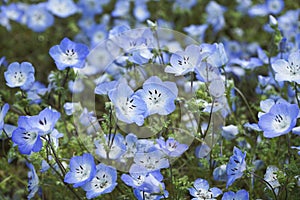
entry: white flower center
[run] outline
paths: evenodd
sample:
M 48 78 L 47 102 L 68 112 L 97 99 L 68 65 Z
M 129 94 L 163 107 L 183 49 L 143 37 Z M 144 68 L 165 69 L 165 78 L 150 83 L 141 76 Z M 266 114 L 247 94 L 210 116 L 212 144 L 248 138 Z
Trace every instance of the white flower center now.
M 27 75 L 24 73 L 20 71 L 18 71 L 14 72 L 14 73 L 12 82 L 17 86 L 22 86 L 24 83 L 25 85 L 25 83 L 27 79 Z
M 97 192 L 101 192 L 103 191 L 110 186 L 111 186 L 112 183 L 111 176 L 110 176 L 105 173 L 103 173 L 98 175 L 92 180 L 91 184 Z
M 85 180 L 89 177 L 91 169 L 92 168 L 88 165 L 79 165 L 76 169 L 76 173 L 75 177 L 80 180 Z
M 273 128 L 278 131 L 283 131 L 288 128 L 291 121 L 289 117 L 288 119 L 288 117 L 283 115 L 277 114 L 273 120 L 272 123 Z
M 73 65 L 77 63 L 78 61 L 78 56 L 74 49 L 70 49 L 66 50 L 61 56 L 61 59 L 62 63 L 68 64 L 69 65 Z
M 36 142 L 38 134 L 39 133 L 33 132 L 24 132 L 22 137 L 26 142 L 27 143 L 30 145 L 32 145 Z
M 289 71 L 291 76 L 295 76 L 300 73 L 300 66 L 298 64 L 294 64 L 292 61 L 289 66 L 288 64 L 286 67 L 288 71 Z

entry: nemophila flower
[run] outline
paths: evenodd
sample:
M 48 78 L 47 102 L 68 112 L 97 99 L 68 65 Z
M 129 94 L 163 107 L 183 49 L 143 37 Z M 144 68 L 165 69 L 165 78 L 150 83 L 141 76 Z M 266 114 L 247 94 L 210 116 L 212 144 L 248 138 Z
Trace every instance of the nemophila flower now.
M 73 114 L 75 112 L 81 109 L 81 105 L 80 102 L 66 102 L 63 107 L 64 107 L 64 108 L 66 115 L 70 115 L 69 116 Z
M 47 3 L 47 9 L 55 15 L 59 17 L 64 18 L 68 17 L 74 14 L 78 11 L 76 4 L 72 1 L 74 0 L 49 0 Z
M 223 126 L 222 129 L 222 136 L 227 140 L 231 140 L 235 138 L 238 133 L 238 127 L 234 125 L 230 125 L 226 126 Z
M 105 0 L 103 1 L 93 0 L 79 0 L 78 5 L 79 9 L 80 7 L 82 11 L 85 15 L 86 13 L 93 14 L 101 14 L 103 9 L 102 10 L 102 5 L 107 3 L 109 1 Z
M 128 174 L 124 174 L 121 176 L 121 180 L 127 185 L 133 188 L 138 189 L 145 192 L 152 193 L 158 193 L 162 191 L 165 187 L 164 183 L 160 182 L 164 179 L 163 178 L 162 174 L 158 171 L 150 172 L 152 173 L 140 172 L 137 167 L 137 169 L 131 169 L 129 172 L 129 176 Z
M 260 102 L 260 107 L 262 111 L 261 113 L 261 110 L 258 114 L 258 118 L 259 118 L 266 113 L 268 113 L 272 107 L 273 105 L 278 104 L 289 104 L 285 99 L 279 98 L 275 99 L 269 98 L 271 99 L 267 99 Z
M 156 76 L 152 76 L 144 82 L 143 87 L 144 88 L 139 90 L 135 93 L 146 103 L 147 107 L 147 115 L 157 114 L 162 115 L 167 115 L 171 113 L 175 110 L 175 102 L 174 102 L 177 97 L 178 93 L 178 90 L 176 84 L 172 82 L 166 81 L 165 82 L 161 81 L 161 79 Z
M 206 62 L 210 64 L 211 66 L 216 67 L 220 67 L 224 65 L 228 62 L 228 57 L 224 47 L 223 43 L 218 43 L 210 44 L 204 43 L 200 45 L 201 51 L 201 60 Z
M 126 150 L 124 154 L 122 155 L 121 156 L 120 160 L 121 162 L 125 162 L 129 159 L 133 158 L 135 154 L 138 150 L 137 147 L 138 139 L 136 135 L 132 133 L 128 133 L 130 134 L 126 135 L 124 145 L 125 143 Z
M 93 25 L 89 30 L 87 34 L 90 39 L 91 46 L 94 47 L 98 45 L 98 44 L 102 42 L 106 39 L 108 34 L 106 28 L 106 26 L 102 24 L 98 24 L 100 25 Z
M 63 70 L 68 67 L 73 68 L 83 68 L 84 66 L 85 59 L 89 53 L 89 48 L 85 45 L 80 43 L 76 43 L 67 38 L 64 38 L 59 45 L 56 45 L 50 48 L 49 52 L 50 56 L 54 59 L 56 65 L 59 70 Z
M 197 65 L 200 55 L 200 47 L 192 44 L 186 47 L 185 51 L 178 51 L 172 54 L 170 61 L 171 66 L 167 66 L 165 69 L 165 72 L 175 74 L 175 76 L 185 75 L 186 74 L 190 72 L 193 72 L 196 65 Z
M 272 65 L 272 67 L 275 72 L 275 79 L 278 81 L 282 81 L 297 82 L 299 85 L 300 81 L 300 52 L 298 49 L 298 51 L 291 53 L 288 58 L 288 61 L 281 59 L 276 60 Z
M 25 119 L 21 121 L 20 120 L 18 125 L 22 127 L 27 126 L 32 128 L 30 129 L 37 129 L 39 133 L 40 136 L 45 135 L 53 131 L 54 127 L 56 123 L 59 119 L 61 115 L 60 113 L 56 111 L 49 108 L 46 108 L 43 110 L 37 115 L 24 118 Z
M 288 133 L 295 127 L 297 119 L 299 113 L 299 109 L 297 105 L 296 104 L 282 103 L 280 104 L 276 104 L 272 106 L 268 113 L 264 114 L 260 116 L 258 124 L 262 131 L 264 131 L 264 137 L 271 138 L 280 136 Z
M 147 1 L 141 0 L 143 1 L 135 1 L 134 5 L 133 14 L 138 21 L 142 22 L 149 18 L 150 18 L 150 12 L 148 10 L 147 5 Z
M 195 152 L 195 156 L 198 158 L 203 158 L 208 156 L 211 150 L 211 148 L 206 144 L 204 143 L 196 147 Z
M 198 38 L 199 43 L 204 41 L 205 33 L 206 29 L 207 31 L 208 26 L 207 24 L 199 25 L 192 25 L 194 24 L 191 25 L 186 27 L 185 26 L 183 30 L 191 36 L 194 37 Z
M 270 166 L 267 167 L 266 172 L 264 176 L 264 180 L 268 182 L 272 187 L 275 191 L 276 194 L 278 194 L 280 185 L 279 181 L 277 177 L 277 174 L 276 173 L 280 170 L 275 166 L 270 165 Z M 270 187 L 269 189 L 271 189 Z M 269 188 L 269 185 L 268 186 Z
M 217 32 L 221 30 L 225 25 L 225 20 L 223 15 L 226 10 L 226 8 L 225 7 L 220 5 L 214 1 L 210 1 L 206 7 L 205 9 L 207 14 L 207 18 L 206 21 L 207 23 L 212 25 L 213 27 L 214 32 Z
M 96 149 L 95 151 L 98 156 L 105 159 L 111 159 L 115 160 L 119 158 L 120 158 L 121 155 L 125 153 L 126 149 L 126 147 L 124 143 L 124 137 L 119 133 L 115 134 L 110 134 L 105 135 L 105 141 L 102 141 L 96 140 L 94 143 L 96 147 Z
M 188 149 L 188 145 L 179 143 L 178 141 L 173 138 L 168 138 L 165 142 L 164 138 L 158 138 L 160 139 L 156 139 L 157 144 L 156 147 L 164 152 L 167 156 L 172 157 L 178 157 Z
M 246 169 L 246 161 L 245 163 L 246 152 L 242 153 L 242 151 L 236 147 L 234 147 L 233 154 L 230 158 L 226 168 L 227 175 L 228 177 L 226 187 L 227 188 L 232 185 L 235 180 L 242 177 L 243 175 L 243 171 L 247 170 Z
M 224 81 L 220 78 L 216 79 L 213 79 L 209 84 L 208 89 L 209 93 L 212 97 L 217 98 L 222 97 L 220 96 L 224 95 L 225 91 L 225 86 Z
M 199 81 L 204 82 L 209 82 L 215 79 L 219 79 L 220 77 L 220 72 L 218 68 L 216 67 L 214 67 L 210 64 L 206 62 L 201 62 L 195 69 L 196 77 Z
M 70 171 L 66 174 L 64 178 L 64 182 L 71 184 L 74 184 L 74 188 L 82 186 L 91 181 L 94 177 L 96 173 L 96 167 L 93 156 L 89 153 L 85 153 L 81 156 L 74 156 L 71 158 L 69 166 L 70 166 Z
M 167 198 L 169 194 L 167 190 L 162 191 L 160 194 L 154 193 L 153 194 L 151 193 L 146 192 L 136 189 L 134 189 L 133 194 L 134 192 L 134 196 L 138 199 L 136 200 L 158 200 Z
M 87 192 L 85 196 L 89 199 L 97 197 L 103 194 L 109 193 L 113 191 L 117 184 L 117 172 L 115 168 L 106 165 L 101 163 L 96 166 L 96 172 L 93 178 L 88 182 L 84 185 L 81 187 Z
M 35 72 L 34 68 L 31 63 L 27 62 L 23 62 L 20 64 L 17 62 L 12 62 L 8 67 L 6 72 L 4 72 L 5 79 L 8 86 L 13 88 L 15 87 L 19 87 L 23 90 L 28 90 L 33 84 L 35 80 L 34 74 Z
M 275 15 L 280 13 L 284 7 L 284 1 L 282 0 L 266 0 L 264 4 L 259 4 L 255 5 L 249 9 L 248 14 L 251 16 L 264 16 L 270 14 L 275 14 Z
M 68 83 L 68 87 L 70 91 L 74 94 L 76 94 L 80 93 L 85 89 L 85 85 L 82 80 L 82 79 L 79 78 L 75 80 L 76 81 L 70 80 Z
M 95 113 L 92 111 L 90 112 L 86 109 L 88 108 L 84 108 L 82 112 L 79 117 L 79 122 L 85 127 L 88 134 L 94 133 L 100 130 L 100 125 L 99 125 L 97 117 L 95 117 Z
M 97 85 L 95 88 L 94 93 L 97 94 L 102 95 L 106 95 L 110 92 L 108 91 L 111 91 L 117 87 L 118 83 L 118 81 L 109 81 L 107 82 L 102 82 L 98 84 Z
M 27 92 L 27 98 L 32 101 L 29 102 L 32 104 L 37 104 L 41 103 L 42 99 L 41 100 L 41 96 L 45 95 L 45 94 L 48 90 L 45 85 L 38 81 L 35 81 L 32 86 Z
M 34 129 L 25 122 L 25 123 L 22 121 L 27 121 L 27 117 L 21 116 L 20 118 L 19 116 L 18 125 L 19 127 L 13 131 L 11 140 L 17 145 L 20 152 L 20 153 L 29 155 L 32 152 L 39 152 L 42 148 L 43 144 L 39 134 L 39 130 L 38 129 Z M 23 127 L 20 126 L 21 123 Z
M 197 4 L 197 1 L 195 0 L 175 0 L 174 4 L 173 5 L 173 10 L 179 9 L 184 10 L 184 9 L 188 10 L 190 9 Z
M 29 193 L 27 197 L 29 199 L 33 198 L 35 194 L 39 189 L 39 179 L 37 175 L 34 167 L 31 163 L 27 163 L 27 167 L 31 170 L 28 173 L 28 191 Z
M 138 152 L 135 154 L 134 161 L 135 163 L 131 166 L 130 170 L 132 170 L 138 168 L 140 172 L 150 172 L 164 168 L 168 168 L 169 166 L 169 162 L 165 155 L 162 151 L 154 149 L 149 152 L 145 153 Z
M 243 189 L 236 192 L 236 193 L 232 191 L 225 192 L 223 195 L 222 200 L 249 200 L 249 193 L 245 190 Z
M 298 28 L 298 20 L 300 13 L 299 9 L 295 9 L 297 10 L 288 10 L 285 14 L 278 17 L 278 26 L 279 28 L 282 32 L 285 37 L 289 39 L 293 38 L 297 38 L 297 33 L 299 33 Z
M 215 200 L 221 193 L 222 195 L 222 190 L 216 187 L 210 188 L 209 185 L 208 181 L 204 179 L 199 178 L 197 179 L 196 179 L 193 185 L 195 187 L 189 188 L 188 189 L 189 191 L 191 196 L 193 196 L 192 200 L 201 200 L 206 199 Z
M 219 181 L 221 181 L 226 182 L 227 180 L 226 165 L 224 164 L 214 169 L 213 174 L 213 176 L 214 180 Z
M 54 22 L 54 18 L 52 14 L 49 13 L 46 9 L 45 3 L 39 3 L 41 4 L 36 4 L 30 5 L 25 14 L 26 14 L 26 23 L 28 27 L 29 28 L 36 32 L 41 32 L 45 31 L 48 27 L 52 26 Z
M 125 83 L 119 83 L 116 89 L 112 90 L 108 95 L 115 107 L 116 113 L 117 118 L 122 121 L 128 123 L 128 124 L 135 123 L 139 126 L 143 125 L 144 121 L 144 117 L 146 116 L 147 107 L 146 104 L 143 99 L 139 96 L 134 94 L 133 90 Z
M 111 14 L 114 17 L 126 16 L 128 13 L 130 9 L 130 3 L 131 2 L 127 1 L 118 0 L 115 5 L 115 7 Z
M 50 139 L 53 144 L 55 150 L 56 149 L 59 147 L 59 141 L 58 139 L 63 137 L 64 135 L 65 134 L 61 133 L 56 129 L 54 129 L 50 134 Z
M 4 119 L 10 107 L 9 104 L 5 103 L 1 109 L 0 110 L 0 131 L 1 133 L 4 127 Z

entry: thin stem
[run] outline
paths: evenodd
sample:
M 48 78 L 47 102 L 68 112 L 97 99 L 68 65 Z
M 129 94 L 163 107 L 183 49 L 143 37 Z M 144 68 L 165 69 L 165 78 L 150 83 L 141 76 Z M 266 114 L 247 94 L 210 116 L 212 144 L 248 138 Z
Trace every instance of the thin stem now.
M 207 134 L 211 123 L 213 110 L 215 101 L 214 97 L 213 99 L 210 112 L 209 119 L 208 123 L 207 128 L 205 131 L 204 136 L 203 134 L 203 138 L 205 138 Z
M 299 93 L 298 88 L 297 86 L 299 85 L 295 82 L 294 85 L 295 95 L 298 106 L 300 105 L 299 103 L 298 94 Z
M 246 105 L 251 115 L 251 116 L 256 123 L 258 122 L 253 112 L 252 111 L 250 106 L 247 100 L 243 94 L 238 88 L 234 87 L 235 91 L 237 91 L 242 98 Z

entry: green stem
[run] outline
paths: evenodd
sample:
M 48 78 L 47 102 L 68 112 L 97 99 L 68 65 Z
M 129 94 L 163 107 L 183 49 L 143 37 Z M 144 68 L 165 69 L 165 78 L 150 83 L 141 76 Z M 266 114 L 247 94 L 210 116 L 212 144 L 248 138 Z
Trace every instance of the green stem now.
M 238 88 L 234 87 L 235 91 L 237 91 L 242 98 L 246 105 L 250 113 L 253 120 L 257 123 L 258 122 L 253 112 L 252 111 L 252 110 L 247 100 L 243 94 Z

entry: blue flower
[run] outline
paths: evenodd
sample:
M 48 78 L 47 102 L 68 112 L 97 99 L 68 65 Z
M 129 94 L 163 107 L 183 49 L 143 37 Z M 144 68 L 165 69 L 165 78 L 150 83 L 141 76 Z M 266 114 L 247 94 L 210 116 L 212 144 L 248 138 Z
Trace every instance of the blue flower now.
M 200 47 L 195 45 L 190 45 L 186 47 L 185 51 L 178 51 L 171 55 L 170 62 L 171 66 L 167 66 L 165 69 L 165 72 L 175 74 L 175 76 L 185 75 L 186 74 L 190 72 L 193 72 L 196 65 L 197 65 L 200 55 Z
M 13 131 L 12 136 L 12 140 L 16 145 L 17 143 L 20 153 L 29 155 L 32 152 L 39 152 L 42 148 L 43 144 L 39 134 L 39 130 L 37 129 L 32 128 L 32 127 L 28 122 L 29 117 L 24 116 L 20 116 L 18 122 L 18 128 Z
M 206 20 L 209 25 L 210 23 L 213 27 L 213 31 L 216 32 L 220 31 L 225 25 L 225 20 L 223 14 L 226 10 L 226 8 L 225 7 L 220 5 L 214 1 L 210 1 L 208 5 L 206 6 L 207 18 Z
M 156 140 L 158 149 L 162 150 L 167 156 L 172 157 L 178 157 L 188 149 L 188 145 L 184 144 L 181 144 L 173 138 L 167 138 L 169 139 L 165 141 L 164 138 L 161 138 Z
M 96 149 L 95 151 L 98 156 L 102 158 L 109 159 L 113 159 L 113 160 L 121 158 L 119 157 L 124 154 L 126 150 L 126 147 L 124 143 L 124 138 L 120 133 L 116 133 L 118 134 L 105 135 L 105 141 L 101 141 L 97 140 L 95 142 Z
M 28 9 L 26 11 L 27 21 L 26 23 L 28 27 L 29 28 L 36 32 L 41 32 L 45 31 L 48 27 L 52 26 L 54 22 L 54 18 L 46 9 L 45 3 L 42 3 L 38 4 L 30 5 Z
M 10 104 L 5 103 L 1 109 L 0 114 L 0 133 L 1 133 L 4 127 L 4 119 L 8 111 L 10 106 L 8 105 Z
M 272 65 L 272 67 L 275 72 L 275 80 L 280 81 L 282 81 L 297 82 L 299 85 L 300 81 L 300 50 L 297 51 L 292 53 L 291 53 L 288 58 L 288 61 L 281 59 L 276 60 Z
M 264 16 L 270 14 L 275 14 L 275 15 L 280 13 L 284 7 L 284 1 L 282 0 L 266 0 L 264 4 L 259 4 L 255 5 L 249 9 L 248 14 L 251 16 Z
M 246 152 L 242 153 L 242 151 L 236 147 L 234 147 L 233 154 L 230 158 L 226 168 L 227 175 L 228 177 L 226 187 L 227 188 L 231 185 L 232 185 L 235 180 L 242 177 L 243 173 L 246 169 L 246 161 L 245 163 Z
M 268 182 L 272 187 L 274 190 L 277 195 L 279 191 L 279 189 L 280 185 L 281 186 L 279 181 L 277 177 L 277 172 L 279 171 L 278 167 L 270 165 L 270 166 L 267 167 L 266 172 L 264 176 L 264 180 Z M 268 184 L 269 189 L 272 189 L 269 186 Z
M 263 133 L 265 137 L 270 138 L 277 137 L 288 133 L 295 127 L 299 111 L 299 107 L 295 104 L 283 103 L 279 103 L 281 104 L 276 104 L 272 106 L 268 113 L 264 114 L 260 116 L 258 124 L 260 129 L 265 132 Z
M 117 87 L 108 94 L 110 99 L 114 105 L 116 110 L 116 115 L 118 119 L 129 124 L 134 123 L 135 123 L 139 126 L 143 125 L 144 121 L 144 119 L 147 107 L 143 99 L 140 97 L 134 94 L 133 90 L 125 83 L 119 83 Z
M 36 129 L 39 131 L 39 135 L 45 135 L 53 131 L 55 125 L 59 118 L 60 118 L 61 114 L 58 112 L 48 108 L 43 109 L 38 115 L 27 117 L 27 120 L 22 122 L 20 126 L 24 125 L 23 124 L 23 122 L 27 123 L 32 129 Z
M 134 161 L 136 163 L 132 164 L 132 165 L 130 169 L 131 171 L 135 171 L 136 168 L 137 170 L 136 171 L 145 172 L 150 172 L 158 170 L 164 168 L 168 168 L 169 166 L 169 162 L 165 155 L 162 151 L 156 149 L 150 148 L 148 152 L 138 152 L 135 154 Z
M 147 116 L 152 114 L 167 115 L 171 113 L 175 110 L 175 102 L 174 102 L 177 97 L 178 93 L 178 90 L 176 84 L 172 82 L 167 81 L 162 83 L 161 79 L 156 76 L 152 76 L 144 82 L 143 87 L 144 88 L 139 90 L 135 93 L 142 99 L 143 99 L 147 106 Z
M 75 156 L 71 158 L 70 163 L 70 171 L 65 175 L 64 182 L 71 184 L 75 184 L 73 186 L 76 188 L 84 185 L 93 179 L 96 173 L 96 166 L 94 162 L 94 159 L 92 155 L 88 153 L 86 153 L 81 156 Z
M 234 199 L 239 200 L 249 200 L 249 193 L 245 190 L 243 189 L 236 192 L 236 193 L 231 191 L 225 192 L 223 195 L 222 200 L 236 200 Z
M 226 165 L 224 164 L 214 169 L 213 174 L 213 176 L 214 180 L 218 181 L 222 181 L 226 182 L 227 180 Z
M 31 170 L 28 173 L 28 191 L 29 193 L 27 197 L 29 199 L 33 198 L 35 194 L 39 189 L 39 179 L 37 175 L 34 167 L 31 163 L 27 163 L 27 167 Z
M 102 10 L 102 5 L 107 3 L 109 1 L 105 0 L 101 1 L 97 0 L 79 0 L 78 5 L 78 6 L 82 11 L 84 14 L 88 14 L 92 15 L 93 14 L 101 14 L 103 9 Z
M 33 84 L 35 80 L 34 73 L 35 72 L 34 68 L 31 63 L 27 62 L 22 62 L 20 65 L 18 62 L 14 62 L 9 65 L 7 70 L 4 74 L 6 82 L 6 84 L 10 87 L 14 88 L 15 87 L 19 87 L 23 90 L 28 90 Z
M 133 14 L 135 17 L 139 22 L 143 22 L 144 21 L 150 17 L 150 12 L 148 11 L 146 1 L 135 1 L 135 5 L 134 7 Z
M 103 95 L 107 95 L 109 92 L 110 91 L 116 88 L 118 84 L 118 81 L 110 81 L 108 82 L 102 82 L 98 84 L 97 85 L 94 91 L 95 94 Z
M 222 129 L 222 136 L 227 140 L 231 140 L 235 138 L 238 133 L 238 127 L 234 125 L 230 125 L 226 126 L 223 126 Z
M 96 173 L 92 179 L 84 185 L 81 187 L 87 192 L 85 196 L 89 199 L 94 198 L 98 196 L 103 194 L 112 192 L 116 186 L 117 184 L 117 172 L 115 168 L 106 165 L 101 163 L 96 166 Z
M 164 183 L 160 182 L 164 179 L 163 178 L 162 174 L 158 171 L 154 171 L 150 173 L 140 172 L 137 167 L 137 169 L 132 169 L 129 171 L 130 175 L 126 174 L 124 174 L 121 176 L 121 180 L 127 185 L 135 189 L 136 189 L 149 193 L 158 193 L 162 191 L 165 187 Z
M 66 115 L 71 115 L 75 112 L 81 109 L 81 105 L 80 102 L 66 102 L 63 107 L 64 107 L 64 108 Z
M 65 38 L 61 41 L 60 45 L 56 45 L 50 48 L 49 53 L 51 57 L 55 60 L 56 65 L 59 70 L 63 70 L 68 67 L 75 68 L 83 68 L 84 66 L 85 59 L 89 53 L 89 48 L 85 45 L 80 43 L 76 43 L 72 41 L 67 38 Z
M 146 192 L 136 189 L 134 189 L 134 195 L 137 199 L 138 200 L 155 200 L 166 199 L 168 196 L 169 195 L 167 190 L 162 191 L 161 194 L 154 193 L 150 193 Z
M 74 14 L 78 11 L 76 4 L 72 1 L 74 0 L 63 0 L 65 1 L 59 0 L 49 0 L 47 3 L 47 9 L 53 13 L 55 15 L 62 18 L 65 18 Z
M 41 103 L 42 99 L 41 100 L 41 96 L 45 95 L 46 91 L 47 93 L 48 88 L 44 87 L 46 86 L 40 82 L 36 81 L 35 81 L 32 86 L 27 92 L 27 97 L 30 101 L 31 99 L 30 104 L 37 104 Z
M 191 199 L 193 200 L 197 200 L 208 199 L 215 200 L 222 192 L 219 188 L 215 187 L 211 188 L 210 189 L 208 181 L 204 179 L 199 178 L 197 179 L 196 179 L 194 183 L 194 187 L 190 188 L 188 188 L 189 191 L 191 196 L 196 197 Z

